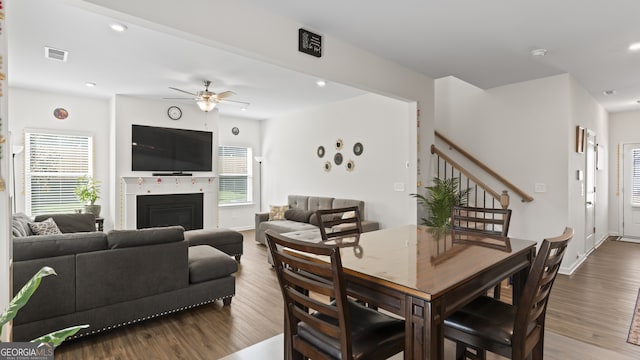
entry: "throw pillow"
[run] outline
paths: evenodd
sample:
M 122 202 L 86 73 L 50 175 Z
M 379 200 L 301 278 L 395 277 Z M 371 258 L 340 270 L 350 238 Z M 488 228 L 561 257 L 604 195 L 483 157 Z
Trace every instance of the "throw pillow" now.
M 62 234 L 62 233 L 57 226 L 55 222 L 51 217 L 41 222 L 37 222 L 29 223 L 31 229 L 35 235 L 51 235 Z
M 341 215 L 335 214 L 326 214 L 324 215 L 323 216 L 323 221 L 325 222 L 339 219 Z M 309 223 L 316 226 L 320 226 L 319 220 L 316 213 L 315 212 L 310 216 L 309 221 Z
M 270 208 L 269 217 L 269 221 L 274 220 L 285 220 L 285 211 L 289 209 L 289 205 L 275 206 L 271 205 Z
M 285 219 L 293 221 L 307 223 L 309 222 L 309 217 L 314 213 L 311 211 L 309 211 L 301 209 L 289 209 L 285 211 L 284 215 Z

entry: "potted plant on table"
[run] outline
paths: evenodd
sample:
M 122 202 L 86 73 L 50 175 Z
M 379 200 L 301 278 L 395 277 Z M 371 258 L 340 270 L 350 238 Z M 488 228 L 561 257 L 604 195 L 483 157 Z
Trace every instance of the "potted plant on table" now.
M 430 226 L 432 230 L 437 236 L 445 235 L 451 230 L 451 213 L 453 206 L 464 205 L 468 203 L 469 188 L 464 189 L 460 188 L 460 183 L 459 178 L 452 178 L 446 179 L 434 178 L 432 186 L 425 187 L 428 192 L 427 196 L 416 194 L 410 194 L 410 196 L 415 197 L 420 205 L 424 206 L 428 214 L 428 218 L 422 218 L 422 224 Z
M 85 203 L 84 209 L 85 213 L 91 213 L 98 217 L 99 217 L 101 209 L 101 205 L 96 205 L 95 203 L 100 197 L 100 187 L 101 182 L 98 180 L 96 180 L 89 176 L 84 176 L 78 179 L 78 185 L 75 189 L 75 193 L 78 199 L 83 203 Z

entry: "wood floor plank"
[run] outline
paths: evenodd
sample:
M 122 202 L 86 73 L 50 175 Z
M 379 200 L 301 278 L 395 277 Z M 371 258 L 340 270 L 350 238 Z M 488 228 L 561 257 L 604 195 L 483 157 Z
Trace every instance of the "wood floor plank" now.
M 105 359 L 114 360 L 143 359 L 218 359 L 282 333 L 283 320 L 282 299 L 275 273 L 267 263 L 265 247 L 254 242 L 254 231 L 245 231 L 244 254 L 237 275 L 236 294 L 230 306 L 223 307 L 221 301 L 189 310 L 64 343 L 56 351 L 55 360 Z M 557 360 L 574 359 L 640 359 L 640 347 L 625 342 L 640 282 L 640 244 L 634 244 L 608 241 L 595 251 L 573 276 L 559 276 L 553 289 L 547 314 L 547 338 L 545 344 L 545 359 Z M 508 298 L 510 290 L 505 283 L 503 299 Z M 451 358 L 452 346 L 447 346 L 447 359 Z M 276 359 L 266 352 L 260 359 Z

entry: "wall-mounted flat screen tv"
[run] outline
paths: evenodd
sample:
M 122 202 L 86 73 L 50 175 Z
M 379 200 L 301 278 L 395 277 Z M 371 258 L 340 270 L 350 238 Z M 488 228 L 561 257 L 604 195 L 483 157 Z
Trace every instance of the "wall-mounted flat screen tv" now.
M 132 125 L 132 171 L 163 171 L 172 172 L 195 171 L 212 171 L 213 132 L 138 125 Z

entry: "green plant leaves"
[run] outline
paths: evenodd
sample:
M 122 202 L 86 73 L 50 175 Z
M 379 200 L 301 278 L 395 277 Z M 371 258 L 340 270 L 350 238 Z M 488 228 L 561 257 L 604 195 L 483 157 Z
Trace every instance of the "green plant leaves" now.
M 434 178 L 432 186 L 427 186 L 428 195 L 426 197 L 419 194 L 409 194 L 416 198 L 418 203 L 426 208 L 428 212 L 428 218 L 422 218 L 422 224 L 438 229 L 447 231 L 450 227 L 451 208 L 456 205 L 464 205 L 468 203 L 468 196 L 471 188 L 462 189 L 460 186 L 460 178 L 450 178 L 446 179 Z
M 28 301 L 39 286 L 42 278 L 51 275 L 57 275 L 54 270 L 50 267 L 45 266 L 38 271 L 22 288 L 11 301 L 6 309 L 0 317 L 0 333 L 1 335 L 2 328 L 6 323 L 14 319 L 20 309 L 25 306 Z
M 88 328 L 90 325 L 79 325 L 56 331 L 33 340 L 30 342 L 48 342 L 53 343 L 54 348 L 61 344 L 63 342 L 70 336 L 74 335 L 80 330 L 84 328 Z

